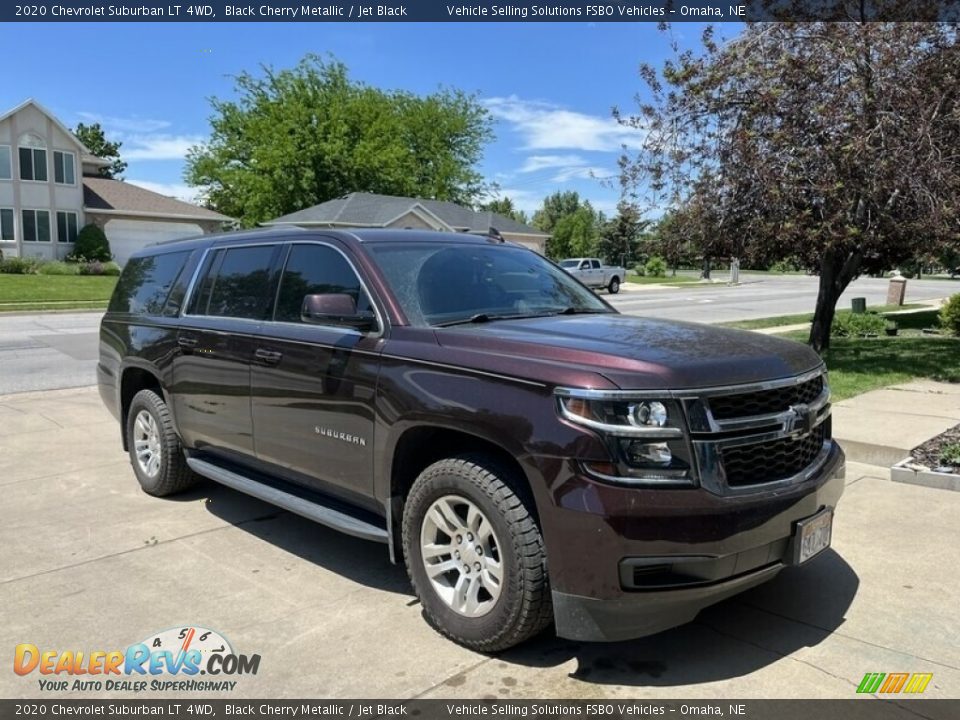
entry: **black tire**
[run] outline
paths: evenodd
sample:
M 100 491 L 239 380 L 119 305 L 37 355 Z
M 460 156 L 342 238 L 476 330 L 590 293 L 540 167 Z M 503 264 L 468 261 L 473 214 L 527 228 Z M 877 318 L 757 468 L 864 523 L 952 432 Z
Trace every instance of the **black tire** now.
M 197 476 L 188 468 L 179 438 L 175 431 L 168 406 L 155 391 L 147 389 L 137 393 L 132 400 L 127 413 L 126 434 L 129 456 L 137 479 L 144 491 L 153 496 L 162 497 L 177 493 L 187 489 L 196 482 Z M 152 475 L 145 470 L 137 456 L 136 441 L 136 422 L 142 412 L 148 413 L 156 424 L 160 459 L 157 471 Z
M 617 294 L 620 289 L 620 282 L 619 278 L 615 276 L 611 279 L 607 289 L 610 294 Z
M 424 470 L 415 482 L 406 500 L 403 518 L 403 543 L 408 573 L 428 623 L 441 634 L 470 649 L 483 652 L 497 652 L 514 646 L 536 635 L 552 622 L 552 606 L 543 540 L 532 511 L 532 500 L 520 497 L 511 476 L 485 455 L 471 454 L 439 461 Z M 465 498 L 478 507 L 490 522 L 499 545 L 499 559 L 502 564 L 502 580 L 499 596 L 490 610 L 481 617 L 466 617 L 456 612 L 437 594 L 424 567 L 420 539 L 425 515 L 436 500 L 451 495 Z

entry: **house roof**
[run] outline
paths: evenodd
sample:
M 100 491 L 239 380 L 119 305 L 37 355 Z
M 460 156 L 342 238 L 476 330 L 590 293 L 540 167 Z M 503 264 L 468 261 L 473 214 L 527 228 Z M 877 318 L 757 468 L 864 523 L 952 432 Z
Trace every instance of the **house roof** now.
M 365 193 L 352 193 L 278 218 L 262 224 L 267 225 L 335 226 L 348 227 L 384 227 L 406 214 L 412 212 L 434 218 L 441 225 L 456 231 L 486 233 L 492 226 L 502 233 L 547 237 L 549 234 L 500 214 L 484 211 L 476 211 L 453 202 Z
M 176 219 L 188 219 L 218 221 L 226 222 L 232 219 L 214 211 L 159 194 L 129 183 L 101 177 L 83 177 L 84 200 L 85 210 L 95 213 L 132 215 Z

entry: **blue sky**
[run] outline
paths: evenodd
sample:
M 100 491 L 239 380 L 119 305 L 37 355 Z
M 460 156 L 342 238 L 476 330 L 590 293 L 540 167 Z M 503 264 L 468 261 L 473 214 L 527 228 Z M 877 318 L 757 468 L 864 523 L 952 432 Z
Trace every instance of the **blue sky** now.
M 619 193 L 590 176 L 613 176 L 621 144 L 636 142 L 636 136 L 616 125 L 610 116 L 611 107 L 634 108 L 633 97 L 641 88 L 636 70 L 641 61 L 659 62 L 669 55 L 669 40 L 651 23 L 404 24 L 244 23 L 200 24 L 50 23 L 8 26 L 4 42 L 7 58 L 29 58 L 29 71 L 9 71 L 0 87 L 0 109 L 6 110 L 33 96 L 68 125 L 99 120 L 111 138 L 123 140 L 123 154 L 130 164 L 125 179 L 185 199 L 196 193 L 182 182 L 183 159 L 187 148 L 204 140 L 208 133 L 209 96 L 230 97 L 233 92 L 232 73 L 257 70 L 260 64 L 289 68 L 306 53 L 331 54 L 346 64 L 354 78 L 375 86 L 428 93 L 443 85 L 478 93 L 495 118 L 496 141 L 489 146 L 480 169 L 523 209 L 532 211 L 544 196 L 557 190 L 577 190 L 604 211 L 613 211 Z M 683 42 L 694 42 L 700 30 L 689 23 L 674 28 Z

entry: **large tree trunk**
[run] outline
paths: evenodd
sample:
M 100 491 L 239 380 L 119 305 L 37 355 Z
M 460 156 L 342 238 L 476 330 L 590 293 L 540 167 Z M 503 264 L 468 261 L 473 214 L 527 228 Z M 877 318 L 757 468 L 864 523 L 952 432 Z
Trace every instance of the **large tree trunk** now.
M 830 347 L 830 331 L 835 314 L 837 301 L 849 284 L 858 274 L 862 258 L 860 251 L 842 252 L 832 249 L 826 251 L 821 260 L 818 297 L 808 342 L 815 351 L 821 353 Z

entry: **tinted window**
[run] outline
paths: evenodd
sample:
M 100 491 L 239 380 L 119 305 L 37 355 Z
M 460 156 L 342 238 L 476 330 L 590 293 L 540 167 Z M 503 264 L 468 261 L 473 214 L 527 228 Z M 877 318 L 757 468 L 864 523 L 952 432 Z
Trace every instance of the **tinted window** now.
M 135 314 L 160 315 L 170 290 L 180 274 L 190 252 L 185 251 L 132 259 L 128 262 L 119 280 L 108 310 L 115 312 L 127 312 Z
M 600 264 L 599 260 L 591 260 L 591 268 L 596 269 L 600 268 L 601 264 Z
M 511 246 L 479 244 L 403 243 L 368 243 L 369 248 L 412 325 L 437 325 L 461 322 L 479 315 L 494 317 L 525 317 L 566 312 L 613 312 L 596 295 L 576 282 L 570 275 L 532 251 Z
M 250 319 L 263 319 L 269 303 L 270 271 L 277 245 L 230 248 L 223 252 L 221 260 L 212 266 L 206 307 L 198 309 L 199 314 Z
M 301 244 L 292 246 L 282 277 L 274 320 L 289 322 L 300 322 L 304 296 L 311 294 L 337 293 L 350 295 L 357 304 L 358 312 L 372 310 L 369 300 L 361 287 L 359 279 L 346 259 L 333 247 L 311 244 Z

